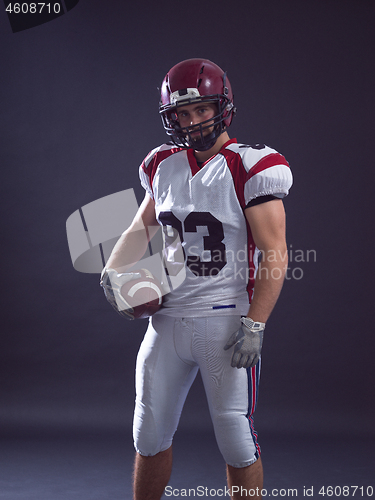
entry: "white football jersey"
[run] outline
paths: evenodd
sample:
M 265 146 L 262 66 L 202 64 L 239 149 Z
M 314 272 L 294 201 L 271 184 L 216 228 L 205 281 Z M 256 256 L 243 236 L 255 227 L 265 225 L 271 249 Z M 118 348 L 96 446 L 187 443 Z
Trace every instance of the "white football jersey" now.
M 262 145 L 250 146 L 237 143 L 236 139 L 232 139 L 223 146 L 219 153 L 212 157 L 199 167 L 192 149 L 183 149 L 167 143 L 151 151 L 140 167 L 140 177 L 142 185 L 154 200 L 157 220 L 162 224 L 165 243 L 164 259 L 172 290 L 165 298 L 163 306 L 158 313 L 178 317 L 184 317 L 235 314 L 246 315 L 251 300 L 259 256 L 259 252 L 254 243 L 249 225 L 243 212 L 250 201 L 261 196 L 271 195 L 282 198 L 287 195 L 292 183 L 292 175 L 288 164 L 284 157 L 273 149 Z M 180 274 L 183 267 L 185 278 L 179 286 L 173 288 L 174 278 Z

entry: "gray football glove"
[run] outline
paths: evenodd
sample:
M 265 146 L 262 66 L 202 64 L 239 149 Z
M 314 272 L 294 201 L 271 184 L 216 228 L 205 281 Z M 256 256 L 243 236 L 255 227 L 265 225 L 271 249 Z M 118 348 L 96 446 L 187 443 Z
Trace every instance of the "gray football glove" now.
M 110 268 L 102 270 L 100 284 L 102 287 L 107 300 L 119 314 L 129 320 L 133 320 L 134 318 L 133 314 L 134 312 L 133 308 L 128 304 L 121 294 L 121 287 L 128 282 L 140 278 L 141 274 L 136 272 L 124 273 L 119 273 L 115 270 Z
M 263 335 L 266 323 L 256 322 L 249 318 L 242 317 L 241 320 L 242 324 L 239 330 L 232 335 L 223 349 L 227 350 L 234 346 L 234 350 L 231 361 L 231 366 L 239 368 L 250 368 L 256 365 L 260 357 L 263 339 Z

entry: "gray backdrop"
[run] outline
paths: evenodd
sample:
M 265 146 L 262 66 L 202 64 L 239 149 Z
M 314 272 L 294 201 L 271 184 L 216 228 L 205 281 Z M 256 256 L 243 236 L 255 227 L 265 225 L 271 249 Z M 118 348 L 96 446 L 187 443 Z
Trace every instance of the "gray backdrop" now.
M 112 311 L 98 285 L 98 275 L 75 272 L 70 259 L 65 226 L 67 218 L 81 206 L 117 191 L 134 188 L 139 203 L 144 195 L 138 179 L 138 166 L 145 155 L 166 139 L 158 113 L 158 87 L 171 65 L 190 57 L 207 57 L 226 69 L 233 86 L 238 113 L 228 133 L 243 143 L 266 143 L 286 155 L 294 174 L 294 185 L 286 202 L 291 279 L 287 280 L 265 335 L 261 389 L 256 421 L 259 432 L 324 433 L 357 433 L 363 436 L 373 436 L 374 404 L 373 253 L 374 137 L 374 2 L 365 0 L 280 0 L 246 1 L 136 2 L 81 0 L 75 8 L 51 22 L 13 34 L 5 12 L 0 13 L 1 163 L 2 321 L 0 431 L 17 434 L 45 431 L 131 428 L 135 356 L 147 322 L 126 322 Z M 199 381 L 189 395 L 181 425 L 183 429 L 211 426 Z

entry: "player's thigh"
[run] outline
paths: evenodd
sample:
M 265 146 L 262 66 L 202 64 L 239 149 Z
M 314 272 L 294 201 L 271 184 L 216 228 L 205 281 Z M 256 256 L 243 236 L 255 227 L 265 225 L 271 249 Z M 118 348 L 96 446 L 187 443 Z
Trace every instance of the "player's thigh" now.
M 228 339 L 240 326 L 240 317 L 219 317 L 217 318 L 206 318 L 206 324 L 202 323 L 198 329 L 198 339 L 201 335 L 205 337 L 205 351 L 198 347 L 204 345 L 201 339 L 197 344 L 196 354 L 204 385 L 211 416 L 214 426 L 216 438 L 220 449 L 227 463 L 235 467 L 243 467 L 254 462 L 259 457 L 259 448 L 256 434 L 253 427 L 253 420 L 252 415 L 255 409 L 258 393 L 260 369 L 260 363 L 252 369 L 239 369 L 231 367 L 232 349 L 224 352 L 224 347 Z
M 231 367 L 231 357 L 234 349 L 224 350 L 224 347 L 230 336 L 240 328 L 241 324 L 239 316 L 221 316 L 223 317 L 202 318 L 197 320 L 196 335 L 195 339 L 196 347 L 194 351 L 195 357 L 199 366 L 206 391 L 208 402 L 211 410 L 218 412 L 231 412 L 238 411 L 246 414 L 249 406 L 249 383 L 248 374 L 245 369 L 239 369 Z
M 177 427 L 184 402 L 193 381 L 197 373 L 198 367 L 194 361 L 182 360 L 175 350 L 175 337 L 178 332 L 179 322 L 173 318 L 161 315 L 155 315 L 151 320 L 137 357 L 136 376 L 136 403 L 133 428 L 136 445 L 142 454 L 153 454 L 170 446 L 174 433 Z
M 176 351 L 177 339 L 179 335 L 179 321 L 174 318 L 163 315 L 155 315 L 150 321 L 144 338 L 142 342 L 138 353 L 136 367 L 136 387 L 137 397 L 142 398 L 150 392 L 158 396 L 158 403 L 163 407 L 163 400 L 173 398 L 180 392 L 181 385 L 185 380 L 190 372 L 196 370 L 196 362 L 192 359 L 182 358 L 181 353 Z

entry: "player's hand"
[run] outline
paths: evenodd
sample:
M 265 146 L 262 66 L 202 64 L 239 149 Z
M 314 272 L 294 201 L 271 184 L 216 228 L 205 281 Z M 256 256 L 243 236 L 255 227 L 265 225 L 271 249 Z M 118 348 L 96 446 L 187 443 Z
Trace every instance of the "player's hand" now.
M 241 318 L 242 325 L 239 330 L 232 335 L 223 349 L 227 350 L 234 346 L 234 350 L 231 361 L 231 366 L 239 368 L 250 368 L 256 365 L 259 360 L 262 346 L 265 323 L 255 322 L 249 318 Z
M 127 319 L 131 320 L 135 319 L 133 315 L 134 311 L 132 307 L 128 304 L 121 294 L 121 289 L 124 284 L 130 281 L 137 279 L 141 277 L 140 273 L 135 272 L 125 273 L 119 273 L 115 270 L 110 268 L 102 270 L 100 284 L 102 287 L 107 300 L 119 314 Z

